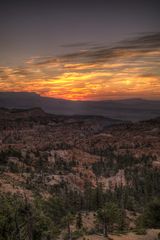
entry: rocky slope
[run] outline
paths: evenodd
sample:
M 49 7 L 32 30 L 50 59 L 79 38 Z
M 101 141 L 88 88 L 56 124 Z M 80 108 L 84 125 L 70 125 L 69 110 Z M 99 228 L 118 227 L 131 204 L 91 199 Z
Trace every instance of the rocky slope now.
M 1 190 L 5 189 L 5 191 L 25 191 L 27 187 L 25 183 L 30 181 L 33 185 L 40 181 L 40 191 L 49 193 L 50 189 L 62 182 L 66 182 L 70 187 L 79 191 L 83 191 L 86 182 L 90 182 L 93 186 L 97 186 L 97 176 L 98 182 L 102 183 L 104 189 L 108 189 L 111 185 L 116 186 L 121 184 L 125 186 L 127 183 L 127 177 L 124 172 L 134 166 L 145 164 L 141 161 L 148 161 L 154 169 L 160 169 L 160 118 L 152 120 L 133 124 L 103 117 L 77 116 L 68 117 L 49 114 L 44 113 L 40 108 L 27 110 L 16 110 L 0 109 L 0 147 L 1 153 L 0 157 L 1 171 Z M 29 194 L 32 195 L 31 189 Z M 13 189 L 13 181 L 14 183 L 14 190 Z
M 85 225 L 85 233 L 87 233 L 87 239 L 104 239 L 94 234 L 97 227 L 95 212 L 102 207 L 107 202 L 116 202 L 125 213 L 125 221 L 122 226 L 126 229 L 132 230 L 136 225 L 136 220 L 142 212 L 145 205 L 152 200 L 160 197 L 160 118 L 135 123 L 122 121 L 98 116 L 64 116 L 48 114 L 39 108 L 24 110 L 10 109 L 0 108 L 0 198 L 11 199 L 7 196 L 19 197 L 26 200 L 31 203 L 35 203 L 39 198 L 45 202 L 48 201 L 46 206 L 52 206 L 50 210 L 51 214 L 54 207 L 61 208 L 59 201 L 52 205 L 51 201 L 58 197 L 64 204 L 60 217 L 62 220 L 66 210 L 71 208 L 75 215 L 80 211 Z M 146 238 L 136 238 L 134 234 L 130 234 L 123 238 L 113 236 L 113 239 L 127 239 L 128 236 L 134 239 L 148 239 Z M 154 230 L 153 234 L 144 236 L 151 240 L 158 233 Z M 63 229 L 63 220 L 61 224 L 56 226 L 59 231 Z

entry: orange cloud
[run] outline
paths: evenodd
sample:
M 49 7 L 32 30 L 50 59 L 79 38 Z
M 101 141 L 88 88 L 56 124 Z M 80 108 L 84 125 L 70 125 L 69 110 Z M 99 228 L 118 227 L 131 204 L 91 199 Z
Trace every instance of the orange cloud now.
M 159 63 L 160 53 L 160 33 L 156 36 L 154 35 L 142 37 L 122 42 L 120 45 L 109 48 L 91 48 L 86 51 L 82 51 L 57 57 L 43 57 L 32 58 L 22 67 L 0 67 L 0 91 L 33 91 L 51 97 L 79 100 L 92 99 L 98 100 L 111 98 L 142 97 L 155 99 L 160 97 L 160 61 Z

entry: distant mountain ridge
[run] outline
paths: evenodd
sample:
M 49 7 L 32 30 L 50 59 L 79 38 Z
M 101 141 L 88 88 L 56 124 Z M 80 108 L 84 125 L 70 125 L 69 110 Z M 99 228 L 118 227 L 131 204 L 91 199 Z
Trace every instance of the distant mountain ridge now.
M 29 92 L 0 92 L 0 108 L 14 108 L 25 109 L 38 107 L 43 109 L 45 112 L 52 113 L 60 115 L 96 115 L 125 120 L 129 120 L 134 121 L 144 120 L 154 118 L 160 116 L 160 100 L 146 100 L 137 98 L 133 99 L 112 100 L 94 101 L 75 101 L 45 97 L 39 95 L 33 92 L 27 93 Z
M 50 114 L 45 113 L 42 109 L 37 107 L 38 108 L 24 109 L 12 109 L 4 108 L 0 108 L 0 119 L 17 119 L 15 118 L 20 119 L 20 118 L 23 119 L 32 117 L 45 117 Z

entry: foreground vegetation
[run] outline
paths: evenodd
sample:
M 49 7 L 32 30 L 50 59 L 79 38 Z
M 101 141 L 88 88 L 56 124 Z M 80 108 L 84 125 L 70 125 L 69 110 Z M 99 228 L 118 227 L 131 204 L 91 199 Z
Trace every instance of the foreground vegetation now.
M 124 233 L 129 231 L 127 218 L 126 215 L 126 211 L 118 206 L 118 203 L 110 202 L 106 202 L 106 204 L 94 209 L 95 213 L 94 215 L 95 221 L 95 228 L 89 230 L 84 226 L 82 215 L 89 213 L 90 209 L 79 208 L 79 206 L 72 206 L 69 198 L 68 201 L 56 196 L 47 200 L 43 200 L 39 198 L 35 198 L 34 202 L 29 202 L 26 197 L 22 198 L 4 194 L 0 196 L 1 207 L 0 210 L 0 239 L 3 240 L 32 240 L 50 240 L 57 239 L 61 233 L 62 229 L 66 229 L 63 234 L 63 238 L 68 239 L 74 239 L 87 234 L 103 234 L 107 239 L 109 233 Z M 160 229 L 160 199 L 155 199 L 146 205 L 143 211 L 136 220 L 136 224 L 134 231 L 138 234 L 145 234 L 145 228 L 153 228 Z M 73 230 L 73 225 L 75 226 Z
M 27 188 L 32 190 L 33 195 L 30 200 L 24 193 L 20 195 L 3 193 L 0 196 L 0 201 L 1 205 L 0 212 L 0 240 L 44 240 L 65 239 L 77 239 L 84 236 L 94 234 L 103 234 L 107 239 L 111 233 L 118 234 L 133 231 L 139 234 L 145 234 L 148 228 L 160 229 L 160 194 L 159 190 L 160 182 L 160 171 L 151 167 L 151 157 L 143 157 L 139 159 L 135 159 L 129 153 L 123 156 L 114 156 L 113 149 L 100 153 L 103 158 L 101 161 L 92 165 L 93 171 L 95 171 L 97 176 L 102 176 L 105 174 L 113 174 L 110 169 L 116 173 L 119 169 L 125 169 L 125 177 L 127 181 L 126 185 L 111 186 L 106 190 L 104 190 L 102 184 L 97 181 L 96 188 L 87 180 L 83 191 L 78 191 L 70 187 L 67 182 L 63 181 L 49 189 L 50 197 L 45 199 L 38 191 L 44 185 L 41 186 L 43 174 L 40 175 L 40 185 L 35 185 L 31 178 L 24 184 Z M 20 152 L 10 149 L 5 152 L 3 150 L 0 155 L 1 161 L 1 175 L 3 173 L 6 163 L 9 171 L 16 173 L 20 171 L 19 166 L 12 164 L 7 164 L 8 158 L 10 156 L 20 157 Z M 88 229 L 83 222 L 84 216 L 91 212 L 94 213 L 93 217 L 95 222 L 92 228 Z M 71 171 L 72 167 L 71 163 L 64 165 L 63 161 L 59 161 L 59 164 L 56 164 L 56 170 L 67 171 Z M 46 166 L 41 158 L 37 163 L 37 172 L 46 171 Z M 135 216 L 134 220 L 129 220 L 126 212 L 130 212 Z M 134 223 L 134 227 L 130 227 L 130 222 Z

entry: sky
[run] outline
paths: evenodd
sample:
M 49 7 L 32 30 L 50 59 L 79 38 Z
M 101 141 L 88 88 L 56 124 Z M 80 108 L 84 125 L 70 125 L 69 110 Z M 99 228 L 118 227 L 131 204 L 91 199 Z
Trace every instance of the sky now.
M 2 0 L 0 6 L 0 91 L 19 92 L 35 92 L 44 96 L 74 100 L 98 100 L 132 98 L 160 99 L 160 0 L 126 0 L 98 0 L 73 1 L 67 0 L 63 1 L 49 0 L 30 1 L 6 0 Z

